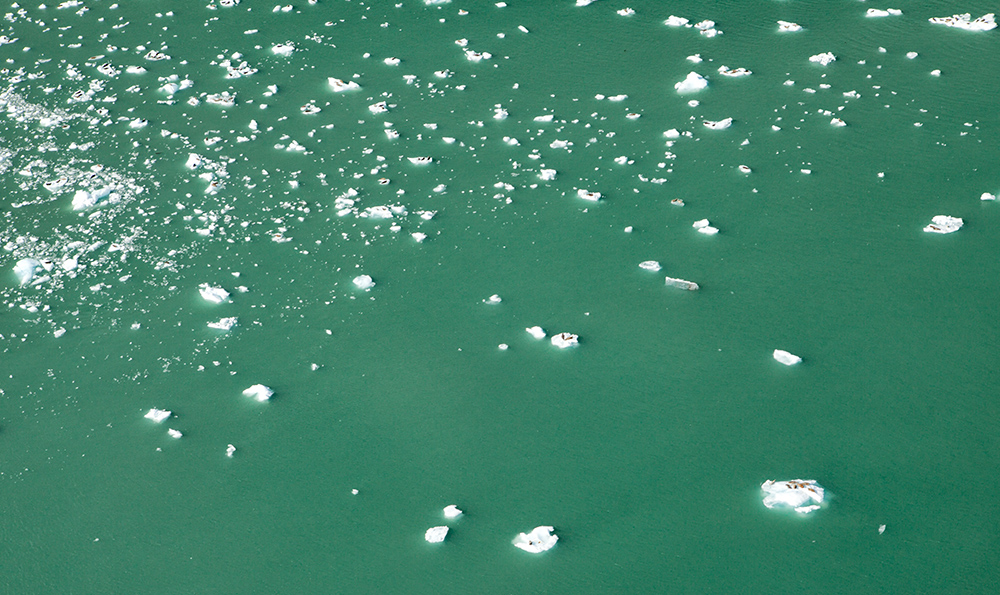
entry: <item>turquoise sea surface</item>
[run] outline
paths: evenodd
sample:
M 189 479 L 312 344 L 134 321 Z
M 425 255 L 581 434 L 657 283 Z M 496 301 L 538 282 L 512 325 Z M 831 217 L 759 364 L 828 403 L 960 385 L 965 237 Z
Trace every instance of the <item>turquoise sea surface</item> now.
M 995 10 L 989 2 L 812 0 L 470 2 L 297 0 L 293 3 L 74 0 L 4 6 L 0 35 L 0 593 L 756 593 L 797 590 L 819 593 L 1000 593 L 1000 517 L 989 497 L 998 487 L 1000 230 L 1000 192 L 1000 31 L 968 31 L 929 22 L 929 18 Z M 826 489 L 821 509 L 805 514 L 763 506 L 762 482 L 813 478 Z M 537 526 L 552 526 L 559 543 L 541 554 L 522 552 L 511 540 Z M 962 218 L 965 226 L 950 235 L 923 232 L 937 214 Z M 674 89 L 692 71 L 706 78 L 707 88 L 682 95 Z M 549 338 L 563 332 L 579 336 L 577 345 L 560 350 Z M 241 394 L 256 383 L 275 391 L 265 402 Z M 425 542 L 427 528 L 449 526 L 444 543 Z M 665 276 L 697 282 L 697 292 L 667 286 Z M 776 348 L 802 357 L 790 367 L 773 359 Z M 868 19 L 866 10 L 893 7 L 903 14 Z M 219 304 L 202 296 L 214 287 L 230 294 Z M 153 408 L 171 412 L 162 423 L 143 417 Z M 693 224 L 705 218 L 719 233 L 700 234 Z M 664 24 L 674 14 L 704 28 Z M 780 32 L 778 20 L 801 24 L 801 32 Z M 837 58 L 824 66 L 809 58 L 828 52 Z M 465 514 L 445 519 L 449 503 Z

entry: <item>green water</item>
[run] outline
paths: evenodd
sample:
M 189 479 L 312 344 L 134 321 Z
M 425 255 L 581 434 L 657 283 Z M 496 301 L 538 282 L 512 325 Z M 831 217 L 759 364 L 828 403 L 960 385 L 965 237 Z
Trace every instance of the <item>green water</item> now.
M 273 5 L 244 0 L 236 7 L 176 2 L 108 2 L 5 8 L 3 63 L 0 182 L 3 191 L 0 334 L 0 584 L 4 593 L 734 593 L 791 588 L 826 593 L 991 593 L 1000 589 L 999 518 L 987 496 L 997 490 L 997 388 L 1000 206 L 978 197 L 998 191 L 997 31 L 975 33 L 929 24 L 928 17 L 994 10 L 988 3 L 901 3 L 902 16 L 864 19 L 869 3 L 839 2 L 524 2 L 427 5 L 325 0 L 272 13 Z M 821 510 L 805 515 L 763 507 L 759 486 L 765 479 L 817 479 L 829 495 Z M 534 556 L 510 545 L 516 534 L 551 524 L 560 540 L 553 550 Z M 54 261 L 51 279 L 19 286 L 13 263 L 28 257 Z M 563 351 L 524 332 L 532 326 L 579 334 L 580 346 Z M 111 201 L 74 212 L 74 192 L 108 186 L 118 193 Z M 719 37 L 662 24 L 669 15 L 716 20 Z M 950 236 L 922 233 L 933 215 L 962 216 L 966 226 Z M 710 80 L 708 89 L 681 97 L 672 87 L 694 69 Z M 230 80 L 219 63 L 236 52 L 258 73 Z M 232 303 L 211 304 L 198 295 L 202 282 L 228 289 Z M 376 205 L 403 205 L 407 213 L 379 220 L 357 215 Z M 257 382 L 275 389 L 272 401 L 260 404 L 239 394 Z M 444 544 L 425 543 L 424 530 L 443 523 L 452 527 Z M 171 97 L 160 89 L 173 73 L 195 84 Z M 664 274 L 699 282 L 697 293 L 664 287 Z M 775 348 L 801 355 L 803 363 L 787 368 L 771 358 Z M 333 94 L 327 77 L 358 81 L 359 91 Z M 208 104 L 206 94 L 235 92 L 233 108 Z M 716 73 L 719 66 L 750 68 L 752 76 L 729 79 Z M 352 188 L 358 202 L 341 215 L 334 200 Z M 161 425 L 142 417 L 153 406 L 173 412 Z M 691 224 L 704 217 L 722 231 L 704 237 Z M 471 63 L 454 40 L 493 57 Z M 239 323 L 227 333 L 205 325 L 233 315 Z M 807 58 L 829 50 L 838 60 L 823 68 Z M 800 23 L 801 33 L 777 33 L 778 19 Z M 732 128 L 708 131 L 700 122 L 729 118 Z M 375 278 L 370 292 L 351 285 L 362 272 Z M 597 204 L 577 198 L 577 188 L 602 192 Z M 466 511 L 452 522 L 442 518 L 448 503 Z M 691 131 L 667 147 L 664 130 Z M 291 41 L 295 52 L 276 56 L 273 45 Z M 192 152 L 205 159 L 197 170 L 184 166 Z M 661 262 L 660 273 L 638 268 L 646 259 Z M 79 256 L 77 270 L 60 268 L 67 255 Z M 62 176 L 69 182 L 52 192 L 42 185 Z M 391 106 L 385 115 L 367 109 L 380 100 Z M 206 171 L 222 187 L 207 194 Z M 155 48 L 171 59 L 143 60 Z

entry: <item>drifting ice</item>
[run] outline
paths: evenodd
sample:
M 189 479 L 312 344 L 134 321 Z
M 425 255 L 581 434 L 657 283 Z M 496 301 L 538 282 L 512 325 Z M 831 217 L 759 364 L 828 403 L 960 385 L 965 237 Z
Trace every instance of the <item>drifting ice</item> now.
M 171 416 L 171 411 L 153 408 L 146 413 L 144 417 L 153 421 L 157 423 L 160 423 L 165 420 Z
M 644 261 L 639 264 L 639 267 L 645 270 L 652 271 L 658 271 L 662 268 L 659 262 L 652 260 L 648 261 Z
M 443 509 L 443 513 L 446 518 L 450 519 L 454 519 L 463 514 L 462 510 L 458 509 L 456 505 L 449 505 Z
M 227 331 L 232 329 L 237 323 L 237 317 L 226 317 L 228 318 L 223 318 L 216 322 L 211 322 L 206 325 L 210 328 Z
M 824 499 L 824 489 L 813 480 L 793 480 L 777 482 L 773 480 L 766 480 L 761 487 L 765 495 L 763 502 L 766 507 L 771 508 L 778 506 L 792 507 L 797 513 L 808 513 L 819 508 Z M 807 505 L 811 501 L 816 504 Z
M 109 196 L 111 188 L 108 187 L 91 191 L 80 190 L 75 193 L 73 198 L 72 205 L 73 210 L 82 210 L 90 208 L 98 204 L 103 199 Z
M 425 533 L 425 540 L 430 543 L 440 543 L 444 541 L 449 529 L 447 526 L 438 526 L 428 529 Z
M 586 200 L 595 202 L 599 200 L 602 196 L 600 192 L 593 192 L 583 189 L 578 189 L 577 194 L 579 198 Z
M 564 332 L 554 335 L 551 339 L 551 343 L 555 346 L 561 348 L 565 348 L 578 345 L 578 335 Z
M 213 287 L 206 283 L 199 285 L 199 291 L 203 299 L 215 303 L 221 303 L 229 301 L 229 292 L 220 287 Z
M 274 391 L 265 385 L 260 384 L 256 384 L 243 391 L 243 395 L 254 399 L 260 402 L 267 402 L 274 393 Z
M 778 27 L 779 32 L 794 32 L 801 31 L 802 27 L 796 23 L 792 22 L 782 21 L 777 21 Z
M 353 283 L 358 289 L 368 290 L 374 286 L 375 284 L 371 276 L 367 275 L 361 275 L 353 279 Z
M 328 83 L 334 92 L 341 92 L 360 89 L 360 85 L 353 81 L 346 82 L 338 78 L 330 77 L 328 79 Z
M 994 13 L 989 13 L 972 21 L 970 12 L 963 14 L 957 14 L 950 17 L 934 17 L 929 19 L 929 22 L 936 24 L 943 24 L 947 26 L 973 31 L 987 31 L 996 28 L 995 16 Z
M 932 223 L 923 228 L 923 231 L 927 232 L 943 234 L 952 233 L 959 230 L 964 224 L 963 219 L 944 215 L 939 215 L 932 218 Z
M 37 260 L 33 258 L 26 258 L 18 261 L 13 268 L 14 272 L 22 286 L 31 281 L 34 276 L 36 269 L 41 266 L 41 263 Z
M 675 90 L 679 93 L 687 93 L 699 91 L 707 87 L 708 81 L 698 73 L 691 71 L 684 80 L 675 84 Z
M 774 360 L 786 365 L 793 365 L 802 361 L 801 357 L 795 355 L 783 350 L 777 349 L 773 353 Z
M 558 536 L 551 534 L 553 527 L 549 526 L 539 526 L 532 530 L 529 534 L 521 533 L 512 541 L 513 545 L 529 553 L 540 553 L 551 549 L 557 542 Z
M 704 126 L 710 129 L 716 130 L 720 130 L 728 128 L 732 125 L 733 120 L 731 117 L 718 121 L 703 121 Z
M 708 219 L 703 219 L 693 223 L 692 227 L 696 229 L 700 233 L 707 235 L 713 235 L 717 234 L 719 230 L 711 225 Z
M 689 291 L 694 291 L 699 289 L 699 285 L 697 283 L 677 278 L 666 277 L 666 285 Z
M 811 56 L 809 59 L 810 62 L 818 63 L 823 66 L 825 66 L 834 61 L 836 61 L 836 57 L 831 52 L 823 53 Z
M 528 333 L 532 335 L 536 339 L 541 339 L 545 338 L 546 334 L 544 330 L 539 326 L 535 326 L 533 327 L 529 327 L 525 329 Z

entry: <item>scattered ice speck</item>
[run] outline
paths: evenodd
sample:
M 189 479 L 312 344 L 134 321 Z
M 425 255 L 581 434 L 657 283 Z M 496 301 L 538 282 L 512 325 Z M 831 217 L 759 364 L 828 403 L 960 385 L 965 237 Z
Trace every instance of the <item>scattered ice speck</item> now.
M 710 129 L 716 130 L 720 130 L 728 128 L 732 125 L 733 120 L 732 117 L 717 121 L 712 121 L 706 120 L 702 122 L 704 126 Z
M 207 283 L 203 283 L 199 285 L 199 291 L 203 299 L 215 303 L 219 303 L 228 302 L 230 296 L 229 292 L 222 288 L 217 286 L 212 286 Z
M 993 194 L 988 192 L 984 192 L 980 197 L 982 201 L 993 201 L 997 199 L 997 196 Z
M 502 297 L 497 294 L 493 294 L 488 298 L 484 299 L 483 302 L 489 304 L 493 305 L 498 304 L 502 302 Z
M 923 228 L 923 231 L 933 233 L 945 234 L 957 231 L 964 225 L 963 219 L 944 215 L 937 215 L 932 218 L 932 223 Z
M 556 544 L 558 537 L 551 532 L 555 529 L 551 526 L 540 526 L 535 528 L 529 534 L 521 533 L 512 541 L 513 545 L 529 553 L 540 553 L 549 550 Z
M 778 27 L 778 32 L 797 32 L 802 30 L 802 27 L 796 23 L 792 22 L 784 21 L 780 20 L 777 21 Z
M 183 436 L 182 432 L 179 431 L 171 428 L 168 428 L 168 434 L 171 438 L 178 439 L 182 437 Z
M 233 444 L 228 444 L 227 447 L 226 452 L 226 456 L 230 458 L 232 458 L 237 449 L 236 448 Z
M 773 358 L 777 361 L 787 366 L 793 365 L 801 362 L 802 358 L 787 351 L 778 349 L 775 349 L 773 353 Z
M 693 291 L 699 290 L 700 286 L 694 282 L 682 279 L 670 277 L 669 276 L 665 278 L 665 285 L 684 290 Z
M 551 336 L 551 343 L 555 346 L 561 348 L 566 348 L 578 345 L 578 335 L 565 332 Z
M 223 318 L 216 322 L 211 322 L 206 325 L 210 328 L 226 331 L 230 330 L 237 325 L 238 317 L 226 317 L 228 318 Z
M 762 484 L 761 488 L 765 495 L 763 502 L 767 508 L 774 508 L 778 506 L 790 507 L 797 512 L 805 514 L 820 508 L 819 504 L 824 501 L 824 489 L 814 480 L 797 480 L 781 481 L 767 480 Z M 811 505 L 806 504 L 810 502 L 816 503 Z
M 649 261 L 644 261 L 639 264 L 639 268 L 650 271 L 658 271 L 662 268 L 659 262 L 654 260 L 647 260 Z
M 695 92 L 706 88 L 708 84 L 707 80 L 699 74 L 691 71 L 684 80 L 675 84 L 675 90 L 680 94 Z
M 333 77 L 328 77 L 328 83 L 334 92 L 342 92 L 360 89 L 360 85 L 354 81 L 344 82 L 346 81 Z
M 371 276 L 365 274 L 357 276 L 353 279 L 352 283 L 358 288 L 364 290 L 370 290 L 375 284 Z
M 831 120 L 830 124 L 835 127 L 843 127 L 847 126 L 846 122 L 844 120 L 835 117 Z
M 463 511 L 459 509 L 456 505 L 448 505 L 443 509 L 443 513 L 445 518 L 452 519 L 456 518 L 462 515 Z
M 536 339 L 542 339 L 546 337 L 545 331 L 539 326 L 535 326 L 533 327 L 529 327 L 525 329 L 530 335 Z
M 996 28 L 995 13 L 990 13 L 986 14 L 972 21 L 970 12 L 962 14 L 956 14 L 949 17 L 932 17 L 928 21 L 935 24 L 942 24 L 951 27 L 972 31 L 987 31 Z
M 243 395 L 254 399 L 259 402 L 267 402 L 275 392 L 270 388 L 261 384 L 256 384 L 242 391 Z
M 826 52 L 811 56 L 808 61 L 816 63 L 825 66 L 832 62 L 836 61 L 835 55 L 830 52 Z
M 440 543 L 444 541 L 449 530 L 449 527 L 445 526 L 437 526 L 428 529 L 425 533 L 425 540 L 429 543 Z
M 878 528 L 878 532 L 880 535 L 884 533 L 886 529 L 886 525 L 885 524 L 881 524 Z
M 148 411 L 144 416 L 144 417 L 153 421 L 153 422 L 160 423 L 162 422 L 171 416 L 171 411 L 154 408 Z

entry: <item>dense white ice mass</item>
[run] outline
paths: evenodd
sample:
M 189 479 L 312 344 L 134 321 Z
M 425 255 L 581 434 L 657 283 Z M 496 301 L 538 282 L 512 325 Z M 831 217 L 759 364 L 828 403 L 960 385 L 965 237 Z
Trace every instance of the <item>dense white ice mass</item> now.
M 708 84 L 708 81 L 698 73 L 691 71 L 684 80 L 675 84 L 675 90 L 679 93 L 689 93 L 698 91 L 706 88 Z
M 41 265 L 39 260 L 32 258 L 24 258 L 15 263 L 13 270 L 19 281 L 20 285 L 25 285 L 33 279 L 35 272 Z
M 923 231 L 931 233 L 945 234 L 952 233 L 959 230 L 964 224 L 964 220 L 960 218 L 943 215 L 933 216 L 931 224 L 923 228 Z
M 333 77 L 328 77 L 328 83 L 334 92 L 342 92 L 360 89 L 360 85 L 354 81 L 344 82 L 346 81 Z
M 774 349 L 773 356 L 775 360 L 785 365 L 793 365 L 802 361 L 801 357 L 784 350 Z
M 165 420 L 171 416 L 171 411 L 154 408 L 148 411 L 144 416 L 144 417 L 153 421 L 159 423 Z
M 217 286 L 212 286 L 207 283 L 203 283 L 199 285 L 199 290 L 201 297 L 207 301 L 214 303 L 221 303 L 229 301 L 230 293 L 221 287 Z
M 697 283 L 683 279 L 670 277 L 669 276 L 664 279 L 667 286 L 690 291 L 697 291 L 700 287 Z
M 565 332 L 551 336 L 551 343 L 555 346 L 561 348 L 566 348 L 578 345 L 578 335 Z
M 232 329 L 236 325 L 238 320 L 237 317 L 227 317 L 223 318 L 216 322 L 211 322 L 206 325 L 210 328 L 227 331 Z
M 444 541 L 450 528 L 446 526 L 436 526 L 428 529 L 425 533 L 425 540 L 429 543 L 440 543 Z
M 462 515 L 463 511 L 459 509 L 456 505 L 447 505 L 443 510 L 443 514 L 445 518 L 452 519 L 456 518 Z
M 368 290 L 374 286 L 375 284 L 371 276 L 364 274 L 358 276 L 353 279 L 352 283 L 358 288 L 364 290 Z
M 703 125 L 707 128 L 715 130 L 720 130 L 728 128 L 733 124 L 733 120 L 732 117 L 717 121 L 711 121 L 707 120 L 703 121 Z
M 832 62 L 836 61 L 835 55 L 830 52 L 826 52 L 811 56 L 808 61 L 812 62 L 817 63 L 823 66 L 830 64 Z
M 261 384 L 256 384 L 242 391 L 243 395 L 254 399 L 259 402 L 267 402 L 275 392 L 270 388 Z
M 768 508 L 787 507 L 804 514 L 819 509 L 824 499 L 824 489 L 814 480 L 797 480 L 780 481 L 768 480 L 763 483 L 761 487 L 764 494 L 763 503 Z
M 990 13 L 986 14 L 972 21 L 970 12 L 962 14 L 956 14 L 949 17 L 932 17 L 928 21 L 935 24 L 942 24 L 951 27 L 972 31 L 987 31 L 996 28 L 995 13 Z
M 540 553 L 549 550 L 555 545 L 559 538 L 551 532 L 555 529 L 551 526 L 540 526 L 535 528 L 529 533 L 520 533 L 512 542 L 515 546 L 530 553 Z
M 647 260 L 649 261 L 644 261 L 639 264 L 639 267 L 645 270 L 652 271 L 658 271 L 662 268 L 659 262 L 654 260 Z
M 546 333 L 540 326 L 526 327 L 526 331 L 536 339 L 542 339 L 546 337 Z
M 786 21 L 778 20 L 777 23 L 779 32 L 797 32 L 802 30 L 802 27 L 796 23 Z

